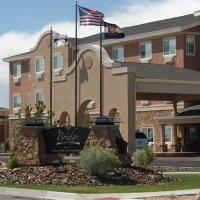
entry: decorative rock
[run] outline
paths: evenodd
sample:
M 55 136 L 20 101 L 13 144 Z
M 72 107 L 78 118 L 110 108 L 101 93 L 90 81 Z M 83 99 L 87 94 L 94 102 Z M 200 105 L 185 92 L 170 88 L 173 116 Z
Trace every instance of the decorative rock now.
M 43 139 L 42 132 L 45 128 L 40 126 L 22 126 L 20 130 L 19 137 L 17 141 L 14 145 L 14 149 L 16 152 L 18 156 L 18 161 L 19 165 L 23 166 L 28 165 L 41 165 L 50 163 L 54 160 L 58 158 L 56 157 L 58 156 L 49 154 L 46 153 L 45 144 Z

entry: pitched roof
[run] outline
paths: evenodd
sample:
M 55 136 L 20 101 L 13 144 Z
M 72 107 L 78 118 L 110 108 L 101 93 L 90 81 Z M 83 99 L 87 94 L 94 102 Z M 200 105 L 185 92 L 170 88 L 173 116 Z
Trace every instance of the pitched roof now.
M 161 64 L 145 63 L 122 63 L 122 65 L 125 65 L 129 67 L 134 67 L 136 72 L 136 77 L 140 79 L 159 79 L 168 80 L 187 81 L 200 81 L 200 72 L 198 71 L 184 68 L 172 66 L 172 65 Z
M 26 53 L 19 54 L 12 56 L 11 56 L 4 58 L 3 59 L 4 62 L 8 62 L 20 60 L 25 60 L 30 58 L 30 52 L 24 52 Z
M 133 26 L 126 27 L 122 28 L 125 33 L 125 36 L 134 36 L 147 33 L 154 32 L 158 33 L 159 31 L 172 29 L 175 28 L 179 28 L 191 25 L 194 24 L 195 26 L 197 22 L 199 26 L 200 24 L 200 15 L 198 16 L 194 16 L 194 14 L 190 14 L 188 15 L 187 15 L 171 18 L 166 19 L 152 22 L 142 24 Z M 100 40 L 100 36 L 99 34 L 95 34 L 90 36 L 82 38 L 78 38 L 78 45 L 83 44 L 98 42 Z M 19 59 L 25 56 L 30 56 L 30 52 L 26 52 L 28 53 L 19 54 L 14 56 L 8 57 L 3 59 L 3 61 L 7 62 L 11 61 L 15 59 Z M 70 38 L 69 36 L 68 40 L 70 44 L 75 45 L 75 38 Z M 117 41 L 119 42 L 119 38 Z
M 177 115 L 178 116 L 189 116 L 196 115 L 200 115 L 200 105 L 198 104 L 196 105 L 187 107 L 179 109 Z
M 167 19 L 156 21 L 151 22 L 138 25 L 126 27 L 122 28 L 122 29 L 125 33 L 126 38 L 128 36 L 129 36 L 147 33 L 152 32 L 158 32 L 163 30 L 167 30 L 177 28 L 179 28 L 179 32 L 181 28 L 187 27 L 194 24 L 195 27 L 197 24 L 200 25 L 200 15 L 198 16 L 194 16 L 194 14 L 188 14 L 190 15 L 186 15 Z M 79 44 L 84 44 L 99 41 L 100 37 L 99 38 L 99 34 L 96 34 L 91 36 L 79 39 Z M 71 40 L 72 43 L 75 41 Z
M 167 29 L 172 29 L 172 28 L 188 26 L 189 25 L 200 21 L 200 16 L 195 16 L 192 14 L 188 14 L 190 15 L 186 15 L 172 18 L 156 21 L 143 24 L 134 26 L 127 27 L 123 29 L 128 37 L 128 35 L 131 35 L 139 34 L 143 33 L 157 31 Z

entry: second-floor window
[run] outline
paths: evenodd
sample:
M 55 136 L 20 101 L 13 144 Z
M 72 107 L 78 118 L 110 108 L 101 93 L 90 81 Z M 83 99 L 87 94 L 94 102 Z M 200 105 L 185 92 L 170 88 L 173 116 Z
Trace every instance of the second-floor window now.
M 176 39 L 174 38 L 168 38 L 164 39 L 163 43 L 163 47 L 164 55 L 165 56 L 175 55 L 176 53 Z
M 35 63 L 35 65 L 36 73 L 40 72 L 44 72 L 44 58 L 42 57 L 38 58 L 36 58 Z
M 13 64 L 13 77 L 17 77 L 15 78 L 20 77 L 21 77 L 21 64 Z
M 21 94 L 14 94 L 13 99 L 13 108 L 21 108 Z
M 44 100 L 44 90 L 37 90 L 36 93 L 36 102 L 44 102 L 45 98 Z
M 144 135 L 146 135 L 149 142 L 153 142 L 154 138 L 154 131 L 153 127 L 141 127 L 140 130 L 142 132 L 146 134 Z
M 151 42 L 147 42 L 145 43 L 141 43 L 140 46 L 140 59 L 151 58 L 152 56 L 152 46 Z
M 195 36 L 193 35 L 187 35 L 186 42 L 186 54 L 189 55 L 194 55 L 195 53 Z
M 112 52 L 112 59 L 115 61 L 123 62 L 124 60 L 124 47 L 123 46 L 119 46 L 117 47 L 113 47 Z
M 53 69 L 56 69 L 54 70 L 58 69 L 62 69 L 63 67 L 63 56 L 61 55 L 54 55 L 53 58 Z

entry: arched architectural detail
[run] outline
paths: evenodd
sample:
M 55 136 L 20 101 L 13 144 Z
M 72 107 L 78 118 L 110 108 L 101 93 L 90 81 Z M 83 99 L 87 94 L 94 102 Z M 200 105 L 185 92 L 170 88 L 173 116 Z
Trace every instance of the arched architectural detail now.
M 109 111 L 108 116 L 113 117 L 115 117 L 116 118 L 119 113 L 117 108 L 113 108 Z
M 99 45 L 92 45 L 88 44 L 88 45 L 83 46 L 79 51 L 77 56 L 78 62 L 83 58 L 82 56 L 88 52 L 90 51 L 94 52 L 98 60 L 100 60 L 100 49 Z M 113 61 L 108 54 L 104 48 L 102 48 L 102 65 L 105 67 L 110 68 L 115 67 L 119 67 L 120 65 L 120 64 Z M 74 71 L 75 69 L 75 61 L 74 61 L 71 66 L 65 68 L 64 71 L 65 69 L 65 74 L 68 75 Z
M 65 111 L 61 113 L 59 121 L 59 126 L 65 126 L 70 125 L 70 117 L 68 112 L 66 111 Z
M 85 120 L 86 119 L 84 119 L 86 115 L 85 116 L 85 112 L 89 103 L 91 102 L 91 100 L 87 100 L 83 102 L 79 107 L 77 117 L 77 125 L 80 126 L 86 126 L 86 124 L 84 124 Z
M 113 117 L 115 118 L 116 122 L 121 122 L 120 117 L 120 113 L 118 109 L 117 108 L 114 108 L 110 109 L 110 110 L 108 114 L 108 116 Z
M 31 47 L 31 51 L 36 51 L 39 46 L 40 43 L 42 39 L 46 37 L 48 35 L 50 35 L 50 31 L 45 31 L 39 38 L 37 41 L 36 45 L 32 48 Z

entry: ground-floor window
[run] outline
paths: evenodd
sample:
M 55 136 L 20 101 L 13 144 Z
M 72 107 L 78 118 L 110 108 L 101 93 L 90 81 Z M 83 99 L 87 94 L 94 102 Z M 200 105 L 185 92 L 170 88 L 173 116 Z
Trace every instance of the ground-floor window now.
M 172 140 L 172 126 L 165 126 L 165 142 L 171 142 Z
M 142 132 L 146 134 L 144 135 L 146 135 L 149 142 L 153 142 L 154 140 L 154 128 L 152 127 L 141 127 L 140 130 Z

